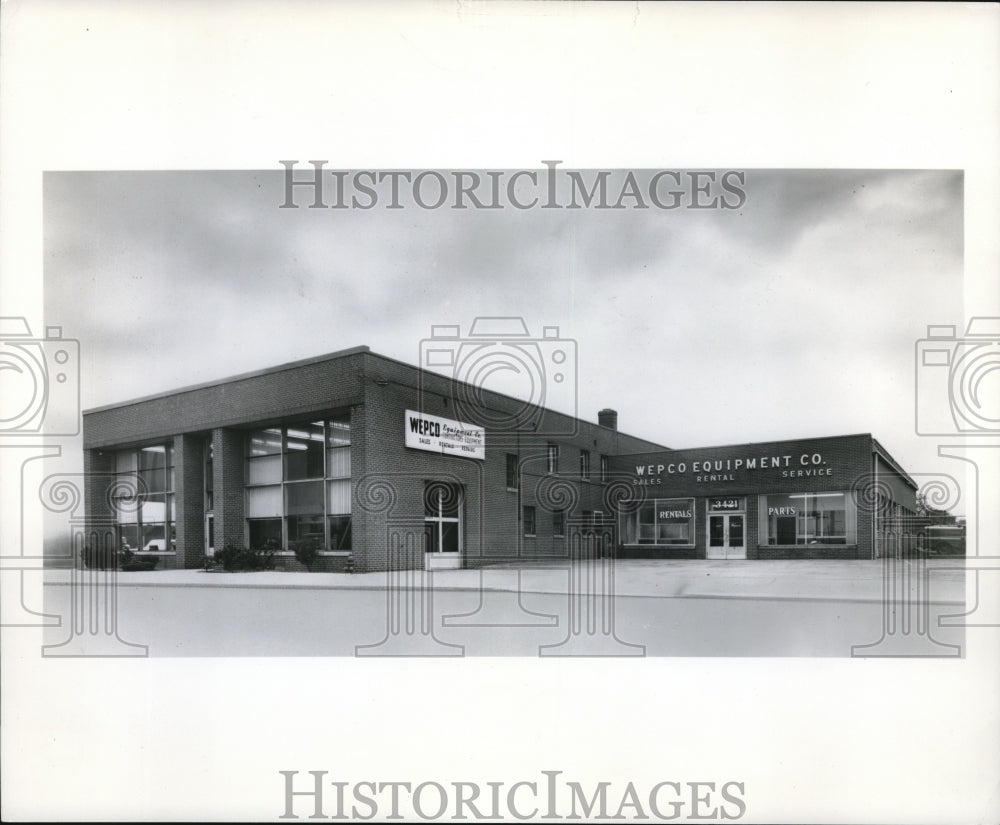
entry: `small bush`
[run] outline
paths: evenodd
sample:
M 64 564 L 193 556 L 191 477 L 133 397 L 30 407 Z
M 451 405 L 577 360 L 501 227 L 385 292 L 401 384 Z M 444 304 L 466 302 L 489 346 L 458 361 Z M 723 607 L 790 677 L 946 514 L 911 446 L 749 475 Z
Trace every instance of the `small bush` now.
M 102 544 L 88 544 L 82 551 L 83 562 L 86 568 L 103 570 L 112 569 L 116 566 L 117 560 L 113 549 Z
M 314 538 L 310 538 L 297 541 L 292 543 L 291 547 L 298 562 L 310 569 L 317 558 L 320 550 L 320 542 Z
M 237 545 L 228 544 L 221 550 L 216 551 L 215 558 L 216 562 L 222 565 L 224 570 L 231 572 L 236 571 L 256 571 L 273 569 L 274 565 L 273 560 L 274 550 L 267 548 L 248 548 Z
M 114 569 L 129 572 L 154 570 L 159 563 L 159 557 L 138 557 L 128 546 L 121 546 L 116 553 L 110 547 L 88 545 L 83 552 L 83 560 L 86 568 L 103 570 Z

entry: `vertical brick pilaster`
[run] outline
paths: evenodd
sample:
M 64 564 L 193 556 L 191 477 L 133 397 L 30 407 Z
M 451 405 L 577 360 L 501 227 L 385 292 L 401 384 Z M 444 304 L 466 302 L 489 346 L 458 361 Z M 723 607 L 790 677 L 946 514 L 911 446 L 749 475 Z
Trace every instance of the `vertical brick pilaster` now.
M 205 552 L 204 475 L 204 464 L 205 438 L 186 434 L 174 436 L 175 512 L 177 551 L 177 566 L 181 568 L 196 568 L 202 565 Z
M 84 478 L 85 534 L 93 539 L 109 531 L 114 531 L 115 515 L 110 502 L 109 490 L 114 479 L 113 450 L 84 450 Z M 108 546 L 114 546 L 114 539 L 110 539 Z M 83 560 L 78 558 L 74 563 L 81 564 Z
M 217 428 L 212 431 L 213 449 L 213 476 L 216 550 L 222 549 L 228 544 L 242 546 L 246 544 L 245 533 L 244 496 L 244 435 L 241 431 L 224 428 Z

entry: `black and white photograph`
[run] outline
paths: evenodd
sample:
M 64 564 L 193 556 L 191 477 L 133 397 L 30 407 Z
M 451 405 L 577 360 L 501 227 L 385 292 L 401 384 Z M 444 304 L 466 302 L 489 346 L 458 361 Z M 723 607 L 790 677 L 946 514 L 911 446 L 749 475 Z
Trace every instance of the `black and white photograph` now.
M 0 368 L 0 469 L 2 473 L 3 807 L 5 820 L 494 821 L 995 822 L 997 812 L 1000 424 L 1000 285 L 997 278 L 998 157 L 996 8 L 939 4 L 799 4 L 547 3 L 263 6 L 232 1 L 169 13 L 166 4 L 12 3 L 0 32 L 5 53 Z

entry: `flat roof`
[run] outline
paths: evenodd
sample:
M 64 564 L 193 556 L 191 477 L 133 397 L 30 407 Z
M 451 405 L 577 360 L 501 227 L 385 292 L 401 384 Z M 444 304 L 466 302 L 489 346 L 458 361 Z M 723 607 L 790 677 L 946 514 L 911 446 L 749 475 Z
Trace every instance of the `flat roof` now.
M 360 345 L 325 354 L 248 372 L 186 386 L 149 395 L 84 410 L 83 415 L 94 414 L 191 392 L 273 374 L 355 355 L 367 355 L 399 365 L 409 370 L 424 371 L 442 380 L 456 380 L 444 374 L 422 368 L 411 363 L 375 352 L 367 345 Z M 649 443 L 653 449 L 669 450 L 670 448 L 646 438 L 634 435 L 606 425 L 545 407 L 544 409 L 552 414 L 579 421 L 614 432 L 626 437 Z M 488 390 L 489 394 L 517 404 L 524 404 L 525 401 L 495 390 Z
M 366 344 L 318 356 L 286 363 L 275 366 L 191 385 L 187 385 L 174 389 L 110 404 L 83 410 L 82 415 L 101 412 L 140 403 L 151 401 L 198 390 L 281 372 L 343 357 L 370 352 L 370 348 Z

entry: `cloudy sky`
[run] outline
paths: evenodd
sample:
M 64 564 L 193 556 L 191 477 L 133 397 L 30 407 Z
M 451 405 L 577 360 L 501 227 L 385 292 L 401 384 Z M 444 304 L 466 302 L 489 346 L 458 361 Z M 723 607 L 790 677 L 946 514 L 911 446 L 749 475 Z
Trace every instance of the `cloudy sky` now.
M 914 346 L 929 324 L 962 324 L 962 176 L 949 171 L 744 171 L 746 200 L 738 209 L 636 209 L 540 209 L 384 209 L 282 209 L 284 178 L 281 168 L 258 172 L 81 172 L 45 174 L 45 319 L 81 341 L 83 407 L 94 407 L 362 344 L 413 364 L 433 324 L 460 324 L 464 333 L 476 316 L 522 316 L 532 333 L 550 325 L 578 343 L 578 412 L 591 421 L 605 405 L 619 409 L 621 429 L 677 448 L 870 431 L 914 473 L 948 468 L 936 460 L 934 445 L 914 434 Z M 617 193 L 622 173 L 613 174 L 608 190 Z

